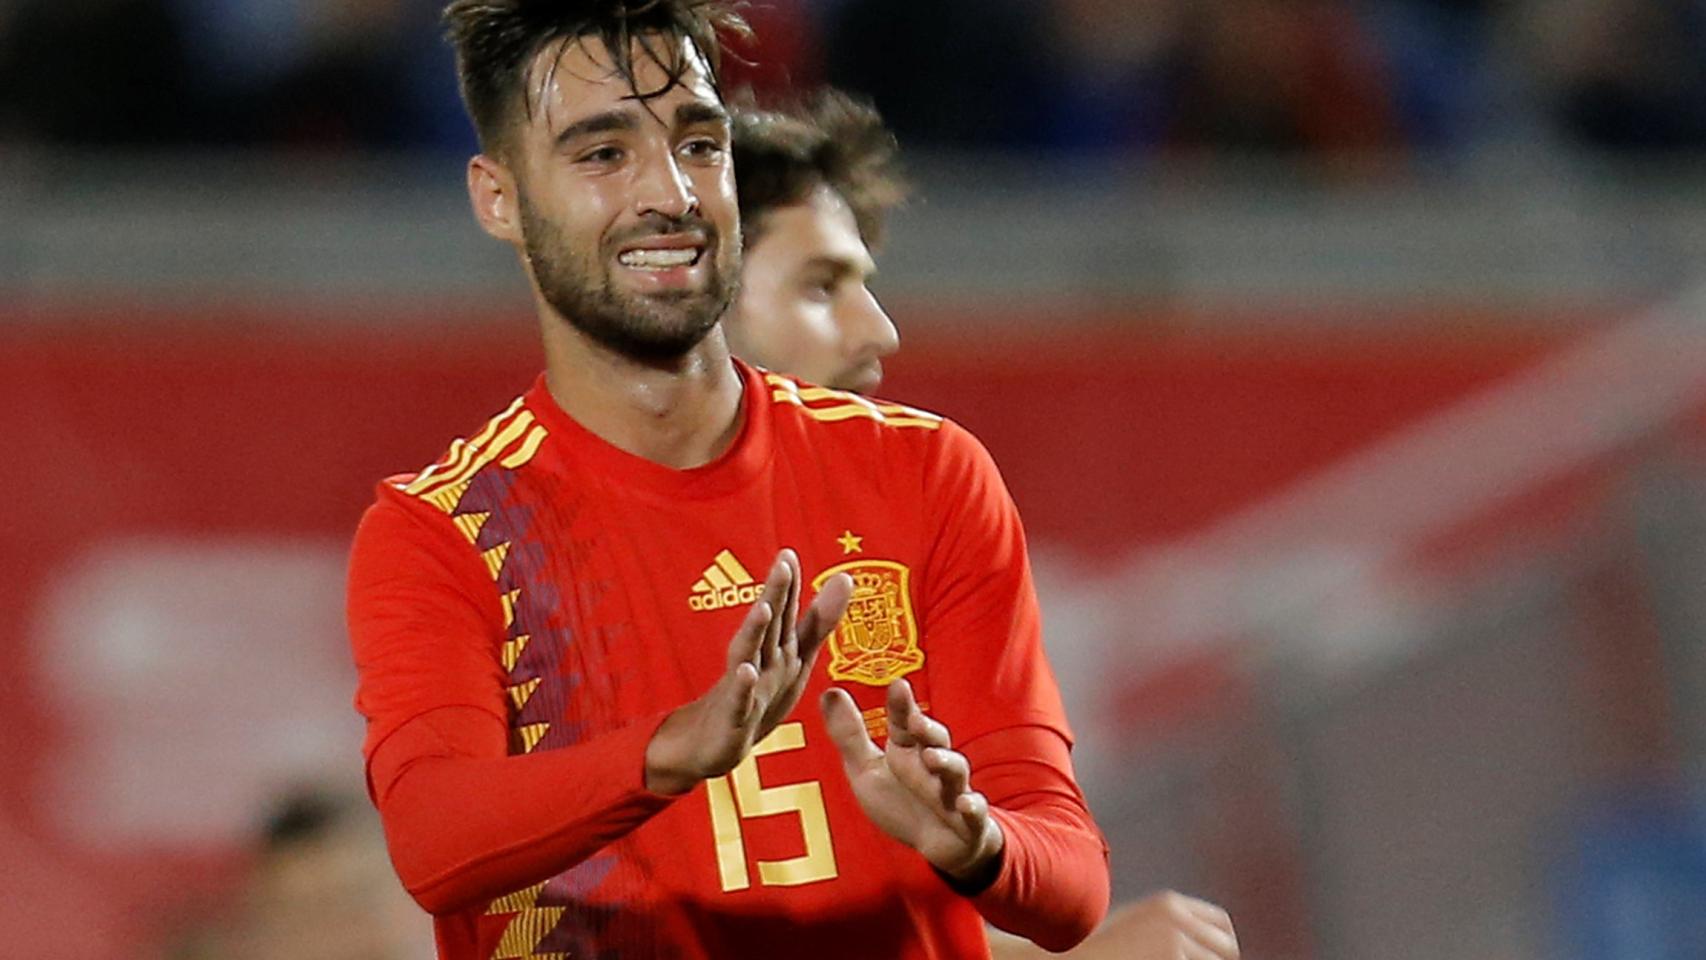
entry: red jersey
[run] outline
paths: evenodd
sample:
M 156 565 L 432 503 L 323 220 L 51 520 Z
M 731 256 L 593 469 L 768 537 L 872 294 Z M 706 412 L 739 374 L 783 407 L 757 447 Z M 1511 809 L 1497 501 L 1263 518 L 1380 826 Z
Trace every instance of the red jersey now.
M 991 460 L 970 434 L 936 415 L 741 367 L 743 426 L 729 449 L 712 464 L 680 472 L 620 451 L 584 429 L 557 406 L 542 382 L 428 469 L 384 482 L 355 539 L 348 601 L 370 785 L 400 877 L 435 920 L 441 960 L 501 960 L 520 957 L 687 958 L 770 956 L 933 958 L 987 956 L 984 919 L 1058 949 L 1087 934 L 1107 907 L 1106 852 L 1071 774 L 1065 713 L 1045 659 L 1020 522 Z M 644 748 L 667 713 L 699 696 L 724 672 L 727 646 L 780 547 L 796 549 L 807 584 L 801 606 L 836 571 L 853 577 L 850 611 L 827 642 L 801 705 L 734 770 L 674 799 L 644 789 Z M 814 701 L 832 683 L 851 693 L 880 738 L 886 684 L 906 676 L 928 712 L 948 725 L 1007 838 L 999 876 L 985 891 L 958 893 L 917 854 L 883 834 L 860 811 Z

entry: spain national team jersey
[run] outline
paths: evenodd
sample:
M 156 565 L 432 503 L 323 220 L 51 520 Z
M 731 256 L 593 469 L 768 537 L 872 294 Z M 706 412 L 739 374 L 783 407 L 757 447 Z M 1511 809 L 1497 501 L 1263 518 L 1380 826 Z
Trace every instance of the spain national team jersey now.
M 1066 808 L 1065 827 L 999 818 L 1009 841 L 1005 872 L 1067 868 L 1106 875 L 1105 852 L 1071 778 L 1065 717 L 1044 653 L 1018 516 L 988 456 L 967 432 L 935 415 L 743 367 L 742 427 L 728 450 L 712 464 L 680 472 L 623 452 L 585 430 L 554 403 L 543 381 L 425 470 L 384 482 L 356 537 L 349 600 L 370 782 L 400 875 L 435 918 L 442 960 L 521 958 L 985 957 L 984 918 L 1012 909 L 957 892 L 917 854 L 878 831 L 857 806 L 815 702 L 830 684 L 850 692 L 881 742 L 885 686 L 903 676 L 973 764 L 973 783 L 997 806 Z M 727 648 L 781 547 L 797 550 L 805 580 L 802 609 L 829 576 L 845 571 L 854 583 L 848 613 L 827 641 L 802 703 L 732 771 L 671 800 L 644 789 L 644 747 L 667 712 L 703 694 L 726 669 Z M 1048 900 L 1048 875 L 999 879 L 990 895 Z

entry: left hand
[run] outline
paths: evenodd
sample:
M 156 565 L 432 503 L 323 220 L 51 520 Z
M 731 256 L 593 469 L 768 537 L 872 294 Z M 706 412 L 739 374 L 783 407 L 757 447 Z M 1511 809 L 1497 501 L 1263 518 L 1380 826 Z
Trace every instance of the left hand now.
M 918 851 L 935 868 L 957 879 L 972 878 L 988 868 L 1003 849 L 1004 839 L 983 795 L 971 789 L 969 764 L 963 755 L 953 750 L 948 729 L 919 709 L 909 682 L 900 679 L 889 685 L 887 699 L 888 743 L 880 750 L 868 734 L 862 714 L 848 693 L 837 688 L 826 691 L 820 702 L 828 731 L 839 751 L 848 780 L 863 811 L 886 834 Z

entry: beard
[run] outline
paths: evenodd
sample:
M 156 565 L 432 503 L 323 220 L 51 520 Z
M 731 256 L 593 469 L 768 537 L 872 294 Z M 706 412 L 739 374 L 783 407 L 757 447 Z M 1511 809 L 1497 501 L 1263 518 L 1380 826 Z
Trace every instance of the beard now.
M 679 219 L 650 213 L 641 225 L 601 239 L 598 250 L 576 250 L 556 222 L 538 213 L 523 197 L 518 198 L 524 250 L 543 298 L 561 317 L 594 342 L 621 355 L 647 363 L 677 359 L 702 342 L 722 316 L 734 296 L 739 252 L 735 246 L 725 247 L 715 226 L 695 213 Z M 705 289 L 646 295 L 618 291 L 612 275 L 617 251 L 621 246 L 646 237 L 679 233 L 696 233 L 706 238 L 702 257 L 709 259 Z M 724 257 L 738 258 L 732 264 L 723 262 Z

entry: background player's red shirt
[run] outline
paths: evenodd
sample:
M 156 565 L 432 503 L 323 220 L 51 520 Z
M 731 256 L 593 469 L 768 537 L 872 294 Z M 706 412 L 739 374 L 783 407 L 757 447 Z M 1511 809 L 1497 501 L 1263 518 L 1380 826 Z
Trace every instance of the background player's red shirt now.
M 368 779 L 403 883 L 434 916 L 443 960 L 552 956 L 614 958 L 787 956 L 908 958 L 986 956 L 983 919 L 1056 948 L 1076 941 L 1097 923 L 1107 903 L 1106 852 L 1071 775 L 1065 717 L 1044 653 L 1020 523 L 992 462 L 969 433 L 930 414 L 741 367 L 744 427 L 726 454 L 702 468 L 677 472 L 615 449 L 581 427 L 557 407 L 542 383 L 423 473 L 388 480 L 362 522 L 353 551 L 349 614 L 367 732 Z M 700 695 L 723 672 L 727 645 L 779 548 L 793 546 L 812 585 L 844 569 L 856 582 L 849 614 L 826 645 L 802 705 L 734 771 L 671 801 L 643 789 L 643 750 L 666 713 Z M 880 833 L 859 810 L 814 703 L 831 682 L 851 692 L 879 738 L 885 685 L 907 675 L 925 708 L 948 725 L 1008 838 L 995 885 L 971 898 L 955 892 L 917 854 Z

